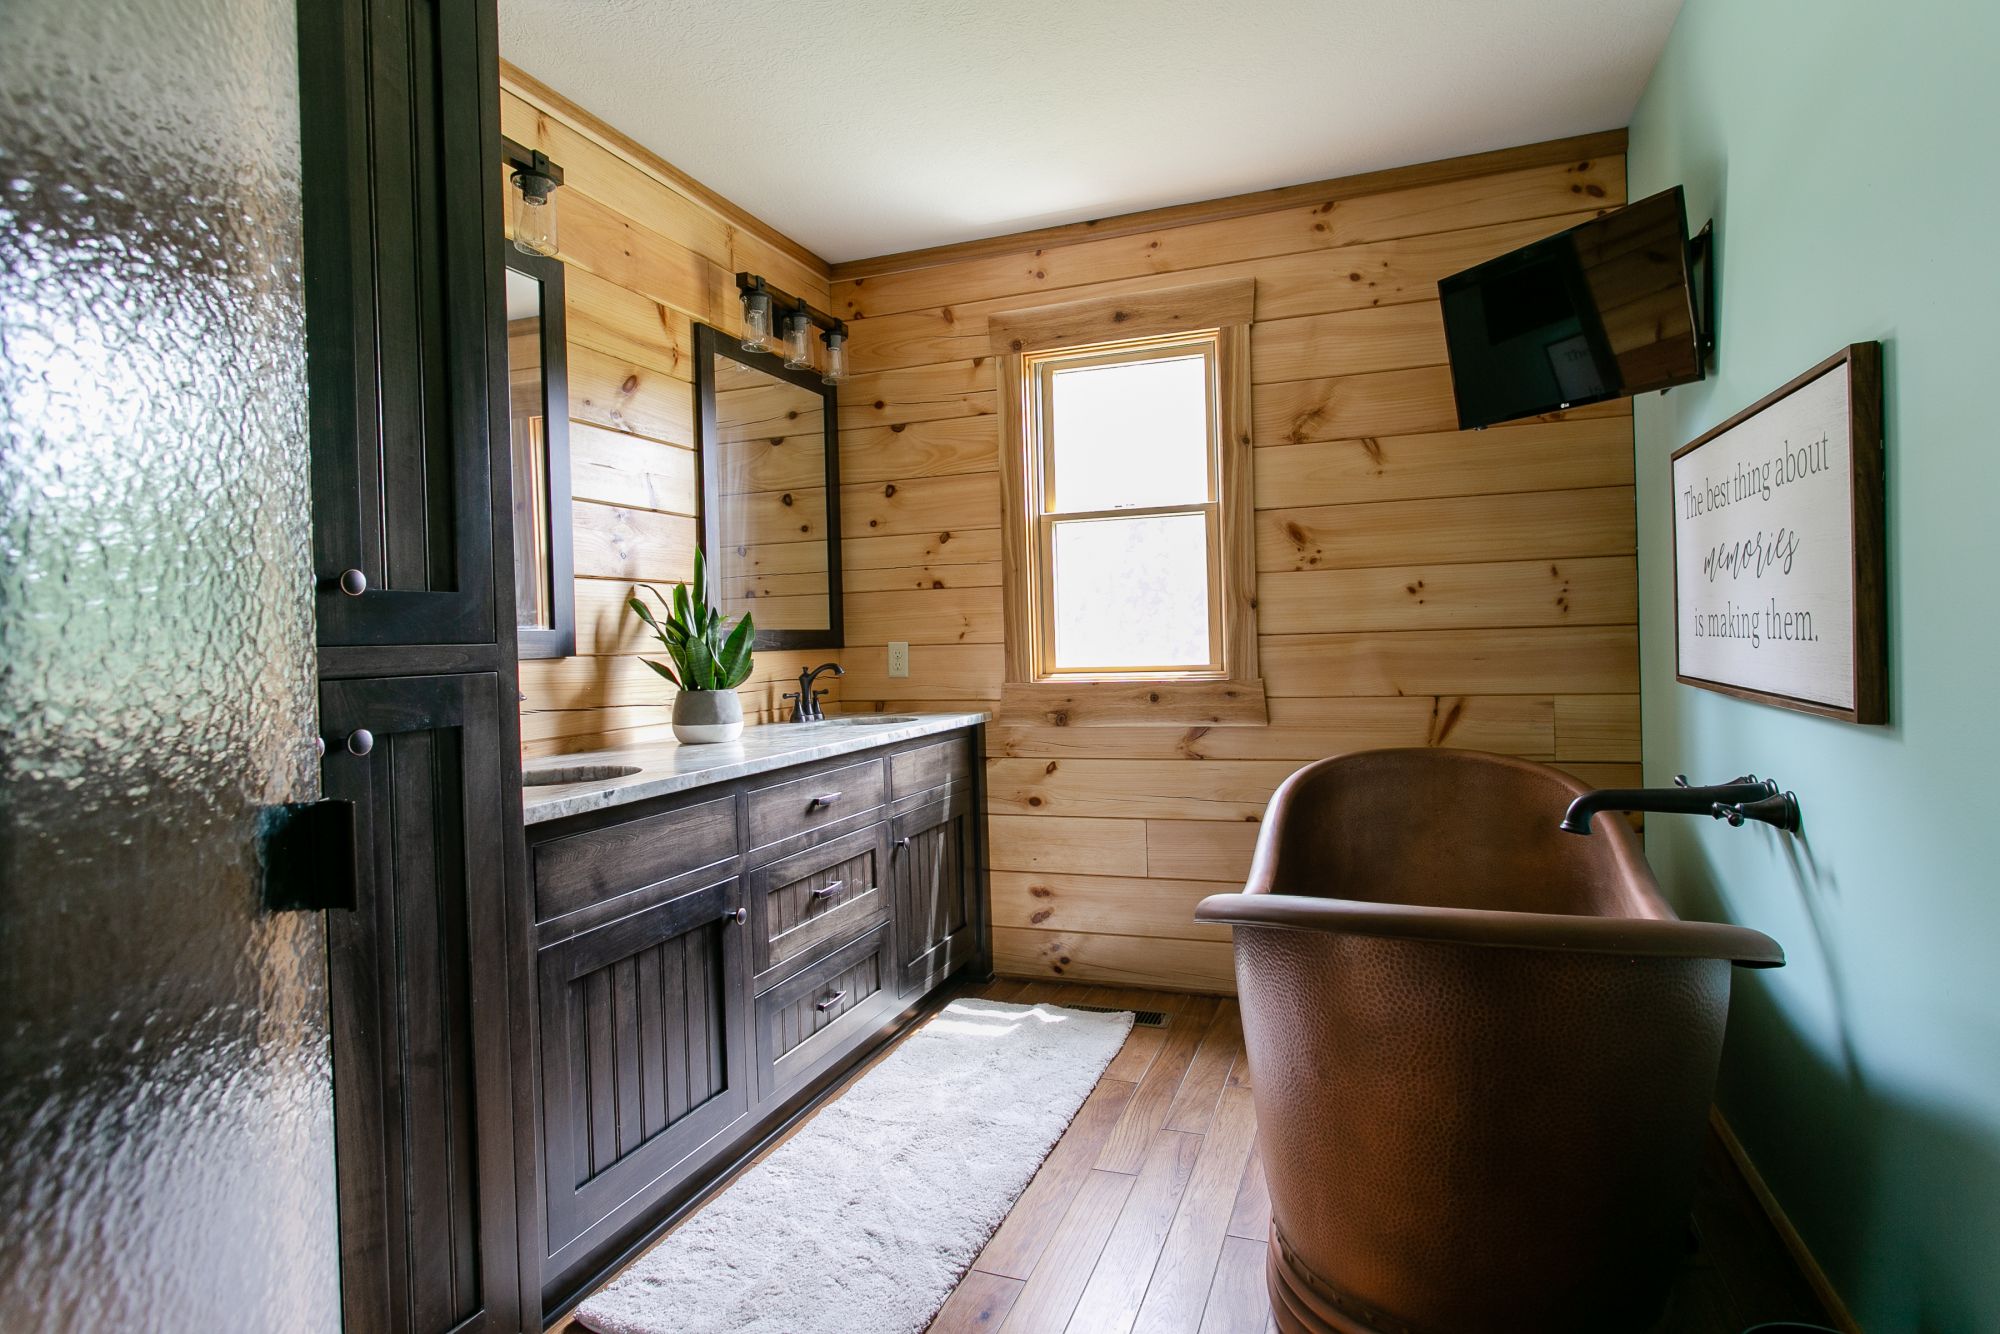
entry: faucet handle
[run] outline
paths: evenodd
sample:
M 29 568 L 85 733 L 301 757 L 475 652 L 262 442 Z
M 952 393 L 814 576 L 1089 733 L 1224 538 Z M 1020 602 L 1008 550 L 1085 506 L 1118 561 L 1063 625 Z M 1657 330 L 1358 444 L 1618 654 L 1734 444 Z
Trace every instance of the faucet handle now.
M 1711 812 L 1713 818 L 1726 821 L 1731 827 L 1740 827 L 1744 824 L 1746 816 L 1743 810 L 1739 806 L 1723 803 L 1714 803 Z

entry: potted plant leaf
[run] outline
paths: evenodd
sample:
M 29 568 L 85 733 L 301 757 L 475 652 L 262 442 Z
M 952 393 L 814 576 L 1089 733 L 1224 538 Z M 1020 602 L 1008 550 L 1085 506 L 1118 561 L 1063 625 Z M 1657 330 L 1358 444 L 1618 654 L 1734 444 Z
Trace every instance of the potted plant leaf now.
M 705 561 L 699 548 L 695 551 L 692 590 L 687 583 L 675 585 L 669 597 L 650 585 L 638 585 L 660 602 L 660 617 L 636 593 L 627 600 L 631 610 L 661 642 L 672 665 L 644 657 L 640 660 L 679 689 L 673 708 L 673 731 L 679 741 L 691 744 L 725 742 L 737 739 L 743 730 L 742 707 L 735 689 L 751 674 L 754 631 L 752 616 L 747 613 L 730 629 L 720 611 L 707 601 Z

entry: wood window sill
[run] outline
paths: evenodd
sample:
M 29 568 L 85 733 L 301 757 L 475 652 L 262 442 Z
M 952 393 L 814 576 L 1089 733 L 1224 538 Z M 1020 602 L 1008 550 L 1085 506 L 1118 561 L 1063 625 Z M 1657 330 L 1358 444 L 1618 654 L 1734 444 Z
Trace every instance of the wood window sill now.
M 1264 682 L 1260 680 L 1041 682 L 1004 684 L 1000 712 L 1003 719 L 1052 726 L 1121 726 L 1146 725 L 1203 726 L 1266 726 L 1269 720 Z

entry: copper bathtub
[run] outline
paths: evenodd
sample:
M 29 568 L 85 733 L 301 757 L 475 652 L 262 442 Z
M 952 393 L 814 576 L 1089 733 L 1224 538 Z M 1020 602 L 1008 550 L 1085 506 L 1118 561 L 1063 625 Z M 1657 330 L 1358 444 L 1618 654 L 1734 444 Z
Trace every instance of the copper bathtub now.
M 1746 927 L 1680 921 L 1662 899 L 1630 825 L 1604 816 L 1587 838 L 1559 832 L 1557 822 L 1583 785 L 1549 766 L 1478 752 L 1427 749 L 1363 752 L 1311 764 L 1287 780 L 1270 803 L 1245 892 L 1205 899 L 1196 916 L 1234 927 L 1236 973 L 1272 1211 L 1268 1280 L 1280 1329 L 1348 1334 L 1616 1334 L 1647 1329 L 1658 1317 L 1688 1240 L 1687 1218 L 1723 1037 L 1732 965 L 1782 965 L 1778 944 Z

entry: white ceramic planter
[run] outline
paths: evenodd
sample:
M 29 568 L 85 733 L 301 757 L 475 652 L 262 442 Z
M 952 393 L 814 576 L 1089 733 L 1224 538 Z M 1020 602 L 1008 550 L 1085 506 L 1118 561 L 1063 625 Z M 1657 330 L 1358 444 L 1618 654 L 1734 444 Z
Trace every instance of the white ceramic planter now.
M 685 744 L 706 744 L 733 741 L 741 736 L 744 725 L 740 698 L 733 690 L 683 691 L 676 696 L 673 711 L 673 729 L 676 739 Z

